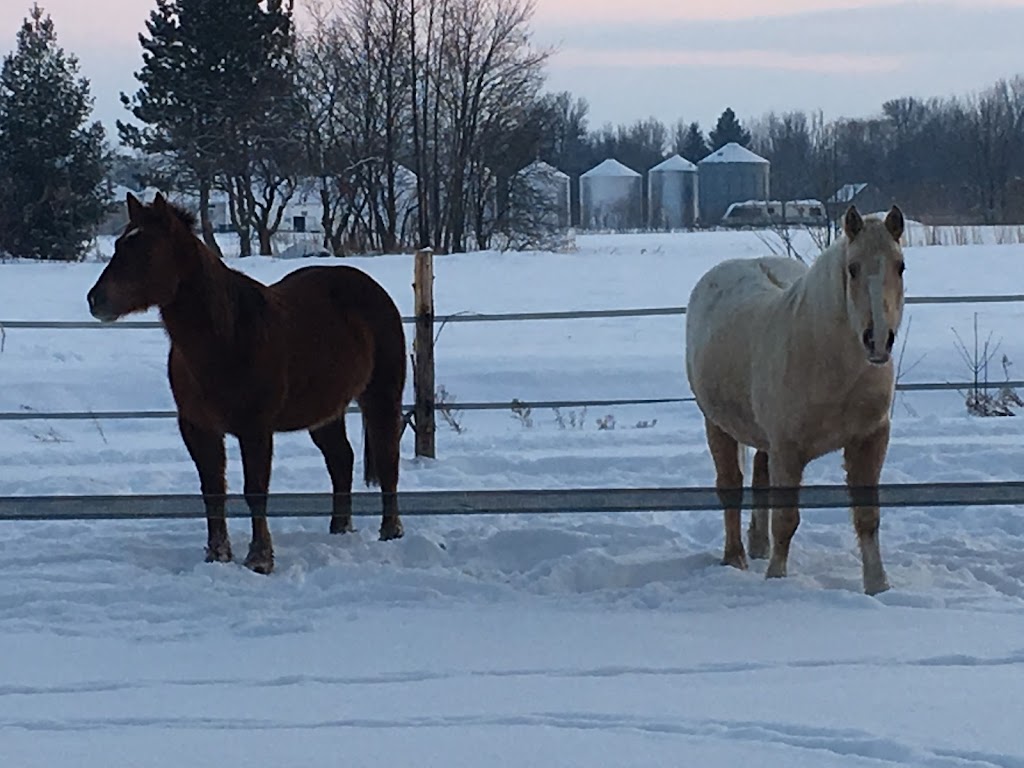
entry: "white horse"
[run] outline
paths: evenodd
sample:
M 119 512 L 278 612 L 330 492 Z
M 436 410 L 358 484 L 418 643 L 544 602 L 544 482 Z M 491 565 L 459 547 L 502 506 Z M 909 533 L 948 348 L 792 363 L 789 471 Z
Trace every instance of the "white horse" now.
M 768 556 L 767 488 L 788 490 L 786 501 L 775 504 L 771 523 L 772 545 L 767 577 L 785 577 L 791 540 L 799 524 L 798 491 L 806 464 L 824 454 L 843 449 L 848 486 L 869 489 L 871 506 L 853 506 L 853 521 L 861 549 L 864 591 L 873 595 L 889 588 L 879 549 L 877 486 L 888 446 L 895 379 L 891 355 L 904 304 L 902 236 L 905 221 L 899 207 L 893 206 L 884 219 L 863 218 L 852 205 L 844 216 L 844 234 L 819 255 L 811 267 L 787 258 L 731 259 L 714 266 L 696 284 L 689 299 L 686 318 L 686 367 L 690 386 L 705 417 L 708 444 L 725 513 L 724 564 L 747 568 L 737 494 L 743 483 L 739 446 L 755 448 L 752 482 L 756 498 L 748 538 L 751 558 Z

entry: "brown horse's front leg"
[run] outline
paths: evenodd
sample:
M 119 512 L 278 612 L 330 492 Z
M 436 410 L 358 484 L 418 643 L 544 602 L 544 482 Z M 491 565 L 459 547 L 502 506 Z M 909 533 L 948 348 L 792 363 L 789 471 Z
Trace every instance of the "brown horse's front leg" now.
M 271 465 L 273 437 L 271 431 L 239 438 L 244 477 L 244 495 L 252 517 L 252 538 L 249 551 L 245 561 L 246 566 L 257 573 L 270 574 L 274 566 L 273 548 L 266 514 Z
M 232 553 L 225 516 L 225 500 L 226 492 L 225 469 L 226 460 L 223 434 L 201 428 L 183 418 L 179 418 L 179 429 L 186 447 L 198 471 L 208 525 L 208 542 L 206 548 L 206 562 L 231 562 Z
M 848 488 L 862 489 L 858 495 L 866 494 L 867 498 L 856 499 L 862 503 L 852 505 L 853 520 L 861 551 L 863 588 L 866 594 L 872 595 L 887 591 L 889 587 L 881 556 L 879 542 L 880 513 L 877 487 L 889 442 L 890 426 L 888 421 L 882 428 L 866 438 L 851 442 L 845 449 L 844 456 Z

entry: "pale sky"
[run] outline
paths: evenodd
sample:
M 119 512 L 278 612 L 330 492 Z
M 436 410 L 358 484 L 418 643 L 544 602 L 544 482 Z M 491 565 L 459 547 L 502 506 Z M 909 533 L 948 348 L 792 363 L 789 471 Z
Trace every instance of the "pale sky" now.
M 731 105 L 742 120 L 771 111 L 823 109 L 827 117 L 875 114 L 884 100 L 902 96 L 940 96 L 977 91 L 999 78 L 1024 73 L 1024 49 L 1019 42 L 1024 23 L 1024 0 L 921 0 L 912 3 L 883 0 L 536 0 L 535 40 L 558 48 L 548 67 L 550 90 L 569 90 L 591 102 L 590 127 L 654 116 L 672 124 L 677 118 L 699 121 L 707 131 L 724 108 Z M 131 74 L 142 64 L 137 36 L 156 0 L 45 0 L 39 4 L 54 18 L 60 45 L 79 56 L 83 73 L 91 80 L 97 116 L 113 129 L 113 119 L 127 115 L 118 100 L 119 91 L 133 92 L 138 85 Z M 32 1 L 4 0 L 0 4 L 0 52 L 12 50 L 16 32 Z

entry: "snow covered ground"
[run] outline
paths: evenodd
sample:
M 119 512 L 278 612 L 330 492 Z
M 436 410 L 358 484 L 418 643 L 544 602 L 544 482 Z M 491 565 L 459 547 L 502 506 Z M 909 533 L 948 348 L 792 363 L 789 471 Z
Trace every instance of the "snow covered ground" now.
M 0 751 L 3 766 L 200 766 L 258 759 L 284 766 L 622 766 L 707 765 L 1024 767 L 1024 740 L 1017 722 L 1024 688 L 1024 517 L 1018 509 L 994 507 L 883 511 L 882 545 L 893 589 L 874 599 L 860 594 L 859 558 L 846 512 L 808 512 L 795 539 L 788 580 L 765 582 L 761 562 L 746 574 L 720 567 L 721 515 L 706 513 L 407 519 L 403 541 L 375 542 L 376 518 L 359 518 L 354 536 L 329 537 L 326 519 L 273 520 L 278 570 L 268 579 L 233 565 L 202 563 L 202 520 L 3 524 L 0 539 Z M 529 426 L 509 412 L 461 413 L 462 434 L 440 425 L 437 461 L 416 461 L 406 435 L 401 486 L 404 490 L 710 485 L 714 480 L 698 411 L 688 404 L 589 410 L 580 428 L 567 423 L 581 412 L 534 412 Z M 682 317 L 447 325 L 437 351 L 438 381 L 460 401 L 682 396 L 688 393 L 683 370 Z M 436 257 L 436 294 L 439 313 L 681 306 L 702 270 L 726 256 L 763 254 L 766 246 L 751 232 L 724 233 L 580 236 L 577 252 L 561 254 L 486 253 Z M 0 495 L 83 493 L 195 493 L 196 477 L 172 422 L 26 422 L 0 422 Z M 170 409 L 164 372 L 167 343 L 159 329 L 71 331 L 8 330 L 0 358 L 0 411 Z M 1024 454 L 1020 419 L 970 419 L 958 394 L 903 394 L 898 404 L 885 481 L 1019 480 Z M 968 340 L 975 311 L 984 336 L 991 331 L 1012 364 L 1024 365 L 1021 305 L 909 306 L 905 381 L 957 381 L 968 375 L 954 348 L 953 327 Z M 907 249 L 909 295 L 1014 293 L 1024 284 L 1024 245 L 984 243 Z M 84 295 L 103 266 L 15 263 L 0 265 L 0 319 L 88 319 Z M 329 485 L 319 454 L 304 433 L 278 436 L 272 488 L 278 491 L 326 491 Z M 411 312 L 411 257 L 389 256 L 352 260 L 382 281 L 406 313 Z M 267 282 L 306 262 L 253 259 L 234 264 Z M 807 482 L 841 482 L 840 457 L 831 455 L 809 467 Z M 229 484 L 241 485 L 237 451 L 229 442 Z M 248 523 L 232 520 L 236 552 L 248 542 Z M 597 429 L 597 419 L 610 415 L 615 429 Z

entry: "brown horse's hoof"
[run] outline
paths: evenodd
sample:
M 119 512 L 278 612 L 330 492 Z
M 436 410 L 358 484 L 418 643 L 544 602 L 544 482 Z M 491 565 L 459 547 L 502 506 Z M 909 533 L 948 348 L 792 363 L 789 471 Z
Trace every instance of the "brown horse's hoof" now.
M 383 522 L 380 529 L 379 540 L 384 541 L 392 540 L 402 538 L 404 534 L 404 530 L 401 521 L 397 518 L 388 518 Z
M 889 590 L 890 586 L 886 578 L 884 576 L 879 580 L 866 580 L 864 584 L 864 591 L 866 595 L 871 596 L 877 595 Z
M 205 561 L 209 563 L 212 562 L 222 562 L 224 563 L 231 562 L 233 558 L 231 547 L 229 541 L 224 541 L 214 545 L 208 545 L 205 549 Z
M 748 565 L 746 556 L 743 550 L 742 549 L 732 552 L 726 552 L 721 561 L 722 566 L 730 566 L 742 570 L 748 570 Z
M 345 517 L 332 517 L 330 524 L 330 534 L 341 534 L 355 532 L 351 516 L 347 516 Z
M 268 575 L 273 572 L 274 564 L 274 558 L 272 550 L 250 548 L 249 553 L 245 560 L 244 565 L 251 570 L 259 574 Z

